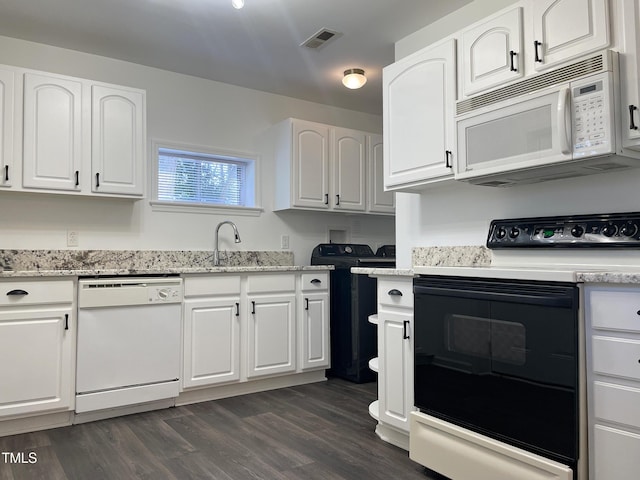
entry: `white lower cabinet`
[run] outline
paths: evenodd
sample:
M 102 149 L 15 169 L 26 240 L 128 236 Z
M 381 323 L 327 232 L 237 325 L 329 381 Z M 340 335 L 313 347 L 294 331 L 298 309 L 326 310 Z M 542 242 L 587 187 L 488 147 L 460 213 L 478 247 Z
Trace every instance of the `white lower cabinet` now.
M 221 299 L 187 299 L 184 303 L 184 358 L 183 381 L 184 388 L 199 387 L 231 382 L 240 380 L 240 300 L 239 292 L 237 297 Z
M 38 281 L 0 282 L 0 365 L 0 419 L 61 411 L 73 410 L 75 341 L 72 303 L 73 299 L 73 280 L 59 281 Z
M 247 375 L 249 378 L 290 372 L 294 372 L 296 368 L 295 355 L 295 293 L 290 294 L 250 295 L 248 299 L 249 316 L 247 333 L 248 337 L 248 371 Z
M 301 294 L 298 301 L 299 333 L 298 347 L 299 355 L 299 369 L 303 371 L 307 370 L 330 367 L 329 305 L 329 277 L 327 273 L 319 272 L 312 274 L 303 274 L 301 278 Z
M 412 277 L 391 277 L 379 276 L 377 288 L 378 308 L 376 321 L 378 326 L 378 396 L 377 405 L 370 407 L 370 412 L 377 412 L 378 424 L 375 431 L 382 439 L 407 450 L 409 446 L 408 438 L 410 413 L 415 410 L 413 394 L 413 300 Z
M 589 285 L 585 289 L 588 412 L 590 480 L 629 480 L 636 479 L 640 470 L 640 376 L 640 288 L 632 286 Z
M 226 386 L 231 388 L 234 383 L 241 389 L 244 382 L 323 370 L 329 367 L 329 277 L 326 271 L 299 272 L 254 272 L 235 275 L 227 273 L 185 276 L 184 284 L 185 292 L 184 309 L 182 388 L 185 393 L 208 387 Z

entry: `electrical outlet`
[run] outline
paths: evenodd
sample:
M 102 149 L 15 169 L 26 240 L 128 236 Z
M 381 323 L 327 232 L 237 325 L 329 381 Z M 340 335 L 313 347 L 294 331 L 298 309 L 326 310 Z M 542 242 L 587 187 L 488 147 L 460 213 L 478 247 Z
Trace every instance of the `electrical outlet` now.
M 79 235 L 78 231 L 74 230 L 68 230 L 67 233 L 67 246 L 70 247 L 77 247 L 79 243 Z
M 290 247 L 290 240 L 289 235 L 281 235 L 281 249 L 286 250 L 288 250 Z

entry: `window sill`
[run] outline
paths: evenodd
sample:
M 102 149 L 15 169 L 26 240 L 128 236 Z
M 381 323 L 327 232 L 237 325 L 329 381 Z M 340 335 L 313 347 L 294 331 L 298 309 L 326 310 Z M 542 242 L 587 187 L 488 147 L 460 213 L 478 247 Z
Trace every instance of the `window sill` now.
M 206 205 L 186 203 L 156 201 L 149 201 L 153 212 L 184 213 L 213 214 L 232 214 L 242 216 L 252 216 L 256 217 L 261 215 L 264 209 L 260 207 L 220 206 L 222 205 Z

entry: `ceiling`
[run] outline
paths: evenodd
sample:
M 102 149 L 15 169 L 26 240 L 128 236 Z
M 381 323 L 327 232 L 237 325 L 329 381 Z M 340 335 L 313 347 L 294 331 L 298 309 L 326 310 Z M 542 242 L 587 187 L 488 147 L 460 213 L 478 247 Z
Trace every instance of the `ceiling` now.
M 54 0 L 1 0 L 0 5 L 0 34 L 32 41 L 114 58 L 245 87 L 374 114 L 382 113 L 382 68 L 393 62 L 395 42 L 470 2 L 463 0 L 245 0 L 245 7 L 239 11 L 233 8 L 230 0 Z M 355 67 L 365 69 L 368 83 L 359 90 L 349 90 L 340 83 L 344 70 Z M 315 51 L 299 45 L 322 28 L 336 31 L 342 34 Z

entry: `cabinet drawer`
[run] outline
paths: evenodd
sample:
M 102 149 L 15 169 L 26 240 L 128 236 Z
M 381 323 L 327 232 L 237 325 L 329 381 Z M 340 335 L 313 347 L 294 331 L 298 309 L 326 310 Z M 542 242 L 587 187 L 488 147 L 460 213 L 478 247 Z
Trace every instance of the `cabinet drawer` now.
M 597 288 L 589 291 L 587 299 L 592 324 L 593 328 L 609 329 L 631 331 L 640 331 L 640 289 L 619 289 Z
M 593 463 L 595 467 L 592 478 L 607 480 L 637 480 L 640 467 L 640 435 L 596 424 L 594 428 L 594 436 L 592 449 Z
M 640 341 L 635 340 L 598 336 L 594 336 L 592 340 L 593 353 L 593 370 L 598 373 L 640 380 Z
M 413 308 L 413 284 L 412 279 L 402 280 L 389 280 L 378 278 L 378 286 L 377 293 L 378 303 L 381 305 L 393 307 L 398 307 Z
M 184 285 L 185 297 L 191 296 L 236 295 L 240 295 L 240 275 L 229 275 L 228 274 L 215 276 L 202 276 L 186 277 L 184 280 Z
M 290 273 L 284 274 L 249 274 L 247 288 L 248 293 L 273 292 L 282 292 L 284 291 L 291 292 L 295 291 L 295 275 Z
M 596 418 L 615 422 L 640 428 L 640 394 L 640 388 L 636 388 L 595 381 L 593 390 L 594 412 Z
M 312 272 L 310 273 L 303 273 L 301 276 L 301 287 L 303 291 L 327 290 L 329 286 L 329 274 L 325 272 Z
M 74 296 L 74 281 L 69 279 L 68 280 L 42 281 L 32 280 L 0 282 L 0 305 L 5 306 L 12 306 L 42 304 L 61 303 L 72 303 Z

